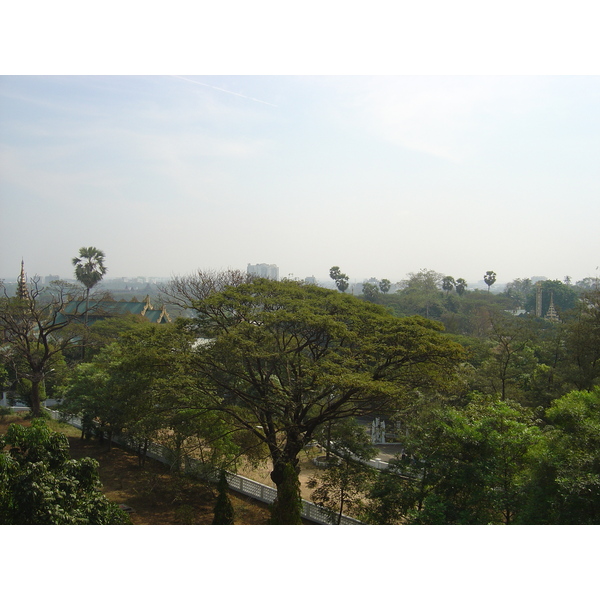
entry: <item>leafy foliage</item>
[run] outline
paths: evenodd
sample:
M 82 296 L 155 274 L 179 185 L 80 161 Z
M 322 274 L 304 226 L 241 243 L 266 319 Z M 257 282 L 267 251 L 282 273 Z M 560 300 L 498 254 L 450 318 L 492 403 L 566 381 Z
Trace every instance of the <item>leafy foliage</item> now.
M 525 523 L 568 524 L 600 524 L 600 387 L 592 391 L 574 391 L 554 401 L 546 414 L 549 424 L 533 452 L 532 474 L 528 487 L 528 504 L 519 522 Z
M 565 362 L 563 373 L 566 379 L 579 390 L 591 391 L 594 387 L 600 383 L 600 291 L 591 291 L 583 294 L 573 317 L 564 327 L 565 333 L 565 349 L 570 360 Z
M 376 300 L 380 293 L 380 291 L 376 284 L 365 282 L 362 287 L 362 291 L 364 296 L 366 300 L 372 301 Z
M 62 434 L 50 431 L 43 420 L 33 420 L 30 427 L 11 424 L 6 435 L 0 437 L 0 446 L 4 451 L 0 456 L 0 522 L 4 524 L 38 525 L 57 524 L 129 524 L 129 517 L 113 503 L 109 502 L 99 490 L 100 486 L 97 469 L 97 462 L 89 458 L 78 460 L 69 459 L 67 438 Z
M 403 440 L 406 455 L 395 463 L 395 472 L 382 473 L 371 493 L 373 504 L 370 510 L 371 519 L 416 524 L 471 524 L 512 523 L 522 504 L 523 473 L 528 463 L 528 453 L 539 433 L 526 412 L 514 405 L 475 395 L 465 408 L 439 407 L 426 414 L 422 413 L 408 425 L 409 431 Z
M 110 439 L 114 433 L 124 432 L 137 441 L 142 465 L 150 441 L 159 441 L 172 451 L 174 468 L 178 470 L 184 455 L 184 446 L 192 444 L 200 452 L 204 462 L 214 465 L 239 451 L 220 415 L 204 409 L 192 370 L 192 347 L 195 339 L 191 331 L 180 323 L 158 325 L 145 323 L 128 328 L 119 339 L 102 349 L 91 362 L 77 365 L 66 392 L 65 412 L 81 414 L 86 422 L 95 423 L 101 433 L 106 432 Z
M 273 464 L 272 481 L 291 490 L 292 483 L 285 481 L 286 473 L 297 468 L 299 453 L 323 424 L 368 412 L 383 406 L 390 407 L 401 400 L 407 390 L 445 386 L 453 377 L 456 366 L 464 358 L 462 348 L 441 335 L 439 325 L 421 318 L 397 319 L 378 306 L 321 288 L 288 281 L 280 282 L 259 279 L 250 284 L 228 289 L 195 304 L 197 332 L 207 341 L 197 347 L 195 364 L 201 388 L 212 407 L 222 412 L 251 432 L 268 447 Z
M 335 424 L 330 433 L 332 445 L 335 453 L 335 457 L 323 474 L 317 477 L 313 477 L 308 483 L 309 488 L 315 489 L 311 497 L 314 502 L 330 511 L 331 523 L 340 524 L 342 515 L 349 514 L 360 517 L 364 504 L 364 499 L 374 477 L 373 469 L 360 462 L 372 458 L 378 453 L 372 445 L 365 429 L 350 419 Z

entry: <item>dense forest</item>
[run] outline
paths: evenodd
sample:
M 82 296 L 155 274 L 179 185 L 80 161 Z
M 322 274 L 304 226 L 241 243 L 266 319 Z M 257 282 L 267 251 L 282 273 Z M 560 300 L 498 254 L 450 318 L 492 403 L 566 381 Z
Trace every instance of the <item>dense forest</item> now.
M 0 301 L 1 356 L 0 377 L 3 388 L 26 400 L 37 414 L 45 397 L 64 397 L 63 411 L 81 415 L 87 425 L 83 435 L 101 434 L 103 440 L 124 432 L 137 442 L 141 462 L 150 441 L 158 441 L 172 450 L 174 470 L 181 467 L 186 455 L 200 456 L 209 473 L 235 469 L 241 456 L 250 461 L 270 461 L 279 499 L 273 509 L 273 523 L 299 523 L 298 455 L 308 444 L 317 440 L 335 457 L 323 475 L 311 482 L 315 502 L 373 524 L 596 524 L 600 522 L 600 293 L 597 280 L 576 282 L 516 280 L 494 294 L 495 273 L 486 272 L 488 290 L 469 290 L 467 282 L 424 269 L 393 286 L 388 280 L 364 282 L 360 296 L 347 293 L 347 277 L 335 266 L 331 272 L 338 291 L 298 282 L 255 279 L 241 272 L 201 272 L 173 280 L 161 287 L 161 299 L 181 316 L 169 323 L 151 324 L 139 316 L 120 316 L 87 322 L 87 314 L 94 303 L 93 282 L 82 277 L 80 287 L 59 282 L 43 288 L 34 282 L 19 297 L 6 293 Z M 374 471 L 356 459 L 373 457 L 371 441 L 363 423 L 376 417 L 394 425 L 394 440 L 404 448 L 387 471 Z M 79 311 L 65 319 L 62 310 L 74 297 L 80 300 Z

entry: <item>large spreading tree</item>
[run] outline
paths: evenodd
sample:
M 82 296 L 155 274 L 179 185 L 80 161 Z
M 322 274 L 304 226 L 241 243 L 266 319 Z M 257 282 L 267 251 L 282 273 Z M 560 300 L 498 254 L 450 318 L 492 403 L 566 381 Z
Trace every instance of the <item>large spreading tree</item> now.
M 298 472 L 299 454 L 318 429 L 331 422 L 397 407 L 410 391 L 445 385 L 453 379 L 455 369 L 464 358 L 462 347 L 445 337 L 438 324 L 418 317 L 400 319 L 392 316 L 383 308 L 350 296 L 315 286 L 290 281 L 278 282 L 261 279 L 237 286 L 194 302 L 196 332 L 205 340 L 196 347 L 196 373 L 206 402 L 248 431 L 268 447 L 272 464 L 271 478 L 278 490 L 278 500 L 274 508 L 274 523 L 295 524 L 300 522 Z
M 114 434 L 126 434 L 137 446 L 142 467 L 151 442 L 161 443 L 170 451 L 173 470 L 179 470 L 185 451 L 198 451 L 207 468 L 224 467 L 241 451 L 236 444 L 237 439 L 215 411 L 200 410 L 201 403 L 191 366 L 194 340 L 193 332 L 178 323 L 163 324 L 139 323 L 97 353 L 90 362 L 81 363 L 74 368 L 65 393 L 66 399 L 61 408 L 64 412 L 78 415 L 98 433 L 108 436 L 109 450 Z M 195 406 L 192 414 L 185 408 L 191 405 Z

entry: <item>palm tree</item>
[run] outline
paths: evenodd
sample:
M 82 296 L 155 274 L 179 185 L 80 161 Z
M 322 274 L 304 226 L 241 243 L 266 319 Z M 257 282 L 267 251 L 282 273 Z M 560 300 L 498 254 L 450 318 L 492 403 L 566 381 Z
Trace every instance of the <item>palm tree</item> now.
M 462 295 L 467 287 L 468 284 L 464 278 L 457 278 L 455 288 L 460 297 Z
M 330 268 L 330 277 L 334 280 L 337 287 L 340 292 L 345 292 L 349 285 L 348 281 L 349 277 L 344 273 L 343 274 L 338 266 L 334 266 Z
M 485 275 L 484 276 L 484 281 L 488 287 L 488 294 L 490 291 L 490 289 L 492 285 L 496 282 L 496 273 L 493 271 L 487 271 Z
M 104 265 L 105 256 L 104 252 L 94 247 L 82 247 L 79 251 L 79 257 L 72 258 L 72 262 L 75 267 L 75 275 L 77 280 L 85 286 L 86 290 L 86 299 L 85 324 L 87 327 L 88 322 L 89 300 L 90 290 L 101 281 L 108 269 Z M 83 349 L 83 354 L 85 354 L 85 343 Z
M 382 293 L 384 293 L 384 294 L 388 293 L 391 287 L 391 283 L 390 280 L 383 278 L 379 283 L 379 287 Z
M 456 283 L 453 277 L 449 276 L 445 276 L 442 281 L 442 289 L 445 291 L 447 296 L 451 290 L 452 291 L 453 290 Z

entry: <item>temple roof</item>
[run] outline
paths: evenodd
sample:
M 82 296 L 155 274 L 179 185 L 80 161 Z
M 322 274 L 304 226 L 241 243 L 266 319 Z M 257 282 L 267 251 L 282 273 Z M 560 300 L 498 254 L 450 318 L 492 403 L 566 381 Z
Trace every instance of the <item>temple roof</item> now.
M 143 316 L 149 321 L 157 324 L 170 322 L 171 319 L 164 305 L 159 309 L 154 309 L 150 301 L 149 295 L 143 302 L 128 301 L 110 301 L 104 300 L 91 302 L 89 307 L 88 316 L 88 323 L 91 324 L 99 320 L 116 316 L 130 314 Z M 66 315 L 72 315 L 81 314 L 83 309 L 82 302 L 74 300 L 69 302 L 61 312 Z

